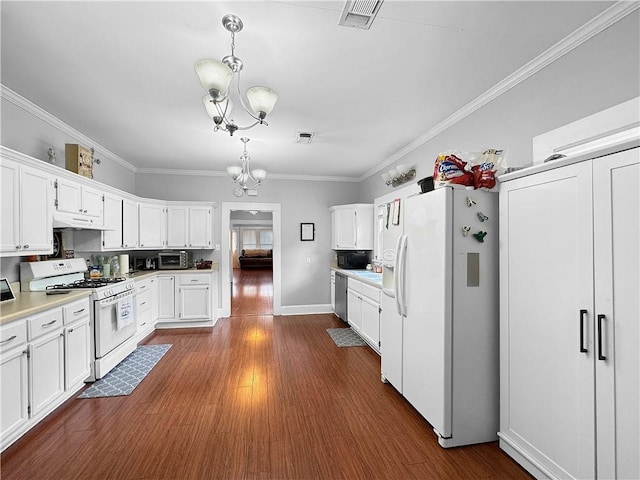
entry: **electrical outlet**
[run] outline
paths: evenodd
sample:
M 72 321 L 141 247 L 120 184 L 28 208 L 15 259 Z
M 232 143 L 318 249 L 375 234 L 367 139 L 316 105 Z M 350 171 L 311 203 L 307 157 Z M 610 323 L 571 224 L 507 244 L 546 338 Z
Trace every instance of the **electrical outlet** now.
M 311 257 L 309 256 L 307 257 L 306 258 L 306 263 L 310 264 L 311 262 Z
M 215 250 L 219 251 L 221 247 L 220 248 L 220 244 L 215 244 Z

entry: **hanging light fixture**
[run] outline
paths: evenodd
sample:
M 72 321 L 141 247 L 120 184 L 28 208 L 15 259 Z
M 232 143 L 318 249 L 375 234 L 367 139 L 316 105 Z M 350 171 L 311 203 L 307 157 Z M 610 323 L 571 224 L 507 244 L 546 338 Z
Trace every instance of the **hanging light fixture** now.
M 267 174 L 266 170 L 260 169 L 251 170 L 249 166 L 250 157 L 247 155 L 246 144 L 250 141 L 247 137 L 242 137 L 241 140 L 244 144 L 244 148 L 243 153 L 240 157 L 241 161 L 241 166 L 235 165 L 226 167 L 227 172 L 231 177 L 239 186 L 234 192 L 235 195 L 239 197 L 246 193 L 249 195 L 254 195 L 258 193 L 252 193 L 261 185 Z
M 258 124 L 268 125 L 264 118 L 273 110 L 278 98 L 277 93 L 268 87 L 258 86 L 250 87 L 245 93 L 250 106 L 248 108 L 240 91 L 240 72 L 244 66 L 241 59 L 235 56 L 235 34 L 243 29 L 243 24 L 240 18 L 231 14 L 226 14 L 221 21 L 225 29 L 231 33 L 231 54 L 224 57 L 221 61 L 208 59 L 198 61 L 195 65 L 195 70 L 202 85 L 208 93 L 203 99 L 207 112 L 214 122 L 214 131 L 225 131 L 231 135 L 238 130 L 247 130 Z M 234 105 L 229 98 L 230 85 L 235 74 L 237 78 L 237 91 L 240 103 L 245 110 L 256 122 L 244 127 L 238 126 L 230 116 Z

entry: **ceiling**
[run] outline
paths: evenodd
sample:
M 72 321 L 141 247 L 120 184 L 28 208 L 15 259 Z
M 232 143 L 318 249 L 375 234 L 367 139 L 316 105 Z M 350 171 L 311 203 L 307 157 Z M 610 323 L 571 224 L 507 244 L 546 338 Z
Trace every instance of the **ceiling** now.
M 337 26 L 345 2 L 289 1 L 179 2 L 128 1 L 17 2 L 1 1 L 2 83 L 139 169 L 174 169 L 223 171 L 228 164 L 238 163 L 242 150 L 241 135 L 251 138 L 247 148 L 253 168 L 265 168 L 271 176 L 282 178 L 311 176 L 329 179 L 360 179 L 439 123 L 610 6 L 613 2 L 575 1 L 560 2 L 488 1 L 385 1 L 369 30 Z M 203 91 L 193 67 L 202 58 L 220 59 L 230 53 L 230 36 L 220 22 L 226 12 L 241 16 L 245 29 L 236 35 L 236 53 L 244 62 L 240 88 L 263 84 L 279 92 L 279 101 L 267 120 L 269 124 L 233 135 L 214 131 L 202 103 Z M 295 136 L 301 131 L 316 133 L 311 145 L 297 144 Z M 240 125 L 250 123 L 235 101 L 234 118 Z

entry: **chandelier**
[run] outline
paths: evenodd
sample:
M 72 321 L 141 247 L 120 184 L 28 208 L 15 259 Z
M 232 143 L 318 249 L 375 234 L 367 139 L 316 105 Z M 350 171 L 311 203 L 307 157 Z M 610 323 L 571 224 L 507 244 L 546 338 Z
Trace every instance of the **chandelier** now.
M 231 177 L 239 186 L 233 193 L 238 197 L 242 196 L 245 192 L 249 195 L 262 184 L 263 181 L 267 174 L 266 170 L 260 169 L 250 170 L 249 165 L 250 158 L 247 154 L 246 145 L 249 141 L 245 136 L 240 139 L 244 145 L 243 153 L 240 157 L 241 162 L 241 166 L 234 165 L 226 168 L 227 172 Z
M 244 66 L 241 59 L 235 56 L 235 34 L 243 29 L 243 24 L 240 18 L 231 14 L 226 14 L 222 19 L 222 23 L 225 29 L 231 33 L 231 54 L 224 57 L 222 61 L 207 59 L 200 60 L 195 65 L 195 70 L 202 85 L 208 93 L 202 98 L 208 114 L 214 121 L 214 131 L 222 131 L 227 132 L 231 135 L 238 130 L 247 130 L 258 124 L 268 125 L 264 118 L 273 110 L 278 98 L 277 93 L 269 88 L 261 86 L 252 86 L 245 92 L 250 108 L 246 104 L 240 90 L 240 72 Z M 229 97 L 230 87 L 235 73 L 236 79 L 237 91 L 240 103 L 246 112 L 256 121 L 246 126 L 238 126 L 230 116 L 233 108 L 233 103 Z

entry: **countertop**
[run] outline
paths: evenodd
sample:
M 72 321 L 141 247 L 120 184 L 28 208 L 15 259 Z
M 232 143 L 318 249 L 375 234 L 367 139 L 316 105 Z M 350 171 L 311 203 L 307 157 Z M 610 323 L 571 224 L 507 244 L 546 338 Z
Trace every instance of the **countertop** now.
M 91 295 L 90 290 L 71 290 L 68 294 L 54 295 L 48 295 L 44 292 L 20 292 L 18 288 L 13 290 L 16 298 L 11 301 L 5 302 L 0 305 L 0 325 L 53 308 L 54 308 Z
M 349 277 L 362 282 L 378 288 L 382 288 L 382 273 L 376 273 L 371 271 L 365 270 L 342 269 L 332 266 L 331 269 L 332 270 L 345 275 Z
M 57 307 L 81 298 L 91 296 L 91 290 L 70 290 L 68 294 L 52 295 L 48 295 L 44 292 L 21 292 L 19 282 L 10 284 L 16 297 L 14 300 L 2 303 L 0 306 L 0 325 L 53 308 Z M 155 270 L 150 270 L 133 272 L 123 276 L 135 280 L 152 277 L 159 274 L 212 273 L 218 271 L 218 263 L 214 263 L 211 268 L 205 269 Z

